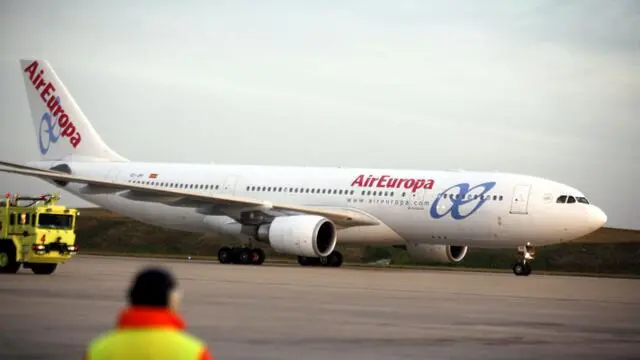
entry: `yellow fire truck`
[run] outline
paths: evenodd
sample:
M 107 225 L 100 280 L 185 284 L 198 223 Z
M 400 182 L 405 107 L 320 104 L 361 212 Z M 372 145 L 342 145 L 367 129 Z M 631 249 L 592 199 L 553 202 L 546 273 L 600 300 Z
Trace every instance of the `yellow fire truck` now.
M 79 214 L 78 209 L 73 209 L 57 204 L 60 198 L 58 194 L 48 194 L 37 197 L 31 197 L 7 194 L 4 199 L 0 199 L 0 273 L 17 273 L 20 267 L 29 268 L 36 274 L 52 274 L 60 263 L 64 263 L 77 253 L 78 249 L 75 243 L 75 230 L 76 219 Z

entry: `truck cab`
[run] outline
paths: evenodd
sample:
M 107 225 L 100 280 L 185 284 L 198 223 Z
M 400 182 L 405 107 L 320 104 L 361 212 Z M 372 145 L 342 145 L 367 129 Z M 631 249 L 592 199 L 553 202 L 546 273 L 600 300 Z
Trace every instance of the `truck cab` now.
M 60 198 L 57 194 L 34 197 L 7 194 L 4 199 L 0 200 L 0 273 L 17 273 L 21 266 L 30 269 L 36 274 L 52 274 L 60 263 L 64 263 L 73 257 L 78 251 L 76 244 L 75 228 L 78 210 L 57 204 Z

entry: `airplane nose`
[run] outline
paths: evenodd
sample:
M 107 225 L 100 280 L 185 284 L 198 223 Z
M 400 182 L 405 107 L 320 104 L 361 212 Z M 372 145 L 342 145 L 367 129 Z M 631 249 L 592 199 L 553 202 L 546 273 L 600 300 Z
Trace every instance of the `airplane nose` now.
M 599 208 L 595 206 L 594 205 L 591 211 L 591 220 L 593 224 L 599 228 L 605 225 L 608 219 L 608 218 L 605 212 Z

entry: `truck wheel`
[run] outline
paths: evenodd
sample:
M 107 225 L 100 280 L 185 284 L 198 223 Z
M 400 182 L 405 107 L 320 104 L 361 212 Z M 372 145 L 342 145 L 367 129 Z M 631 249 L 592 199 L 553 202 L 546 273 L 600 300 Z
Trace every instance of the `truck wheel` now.
M 53 273 L 56 269 L 57 268 L 57 264 L 53 263 L 54 264 L 48 263 L 31 263 L 30 265 L 31 269 L 34 274 L 44 275 L 48 275 Z
M 19 269 L 21 264 L 17 262 L 16 257 L 16 252 L 15 247 L 12 242 L 6 241 L 2 241 L 0 244 L 0 273 L 17 273 Z

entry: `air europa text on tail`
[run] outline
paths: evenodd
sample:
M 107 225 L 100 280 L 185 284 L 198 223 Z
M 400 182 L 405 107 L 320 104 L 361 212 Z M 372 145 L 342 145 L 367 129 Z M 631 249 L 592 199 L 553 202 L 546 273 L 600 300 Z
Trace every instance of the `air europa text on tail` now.
M 39 92 L 42 100 L 51 113 L 52 118 L 57 118 L 58 124 L 61 130 L 60 133 L 62 137 L 66 137 L 71 145 L 75 148 L 82 142 L 81 136 L 69 115 L 65 111 L 62 103 L 57 101 L 56 100 L 56 88 L 52 83 L 46 80 L 44 69 L 39 69 L 39 65 L 37 61 L 34 61 L 23 70 L 29 75 L 30 80 L 34 86 L 35 90 Z

